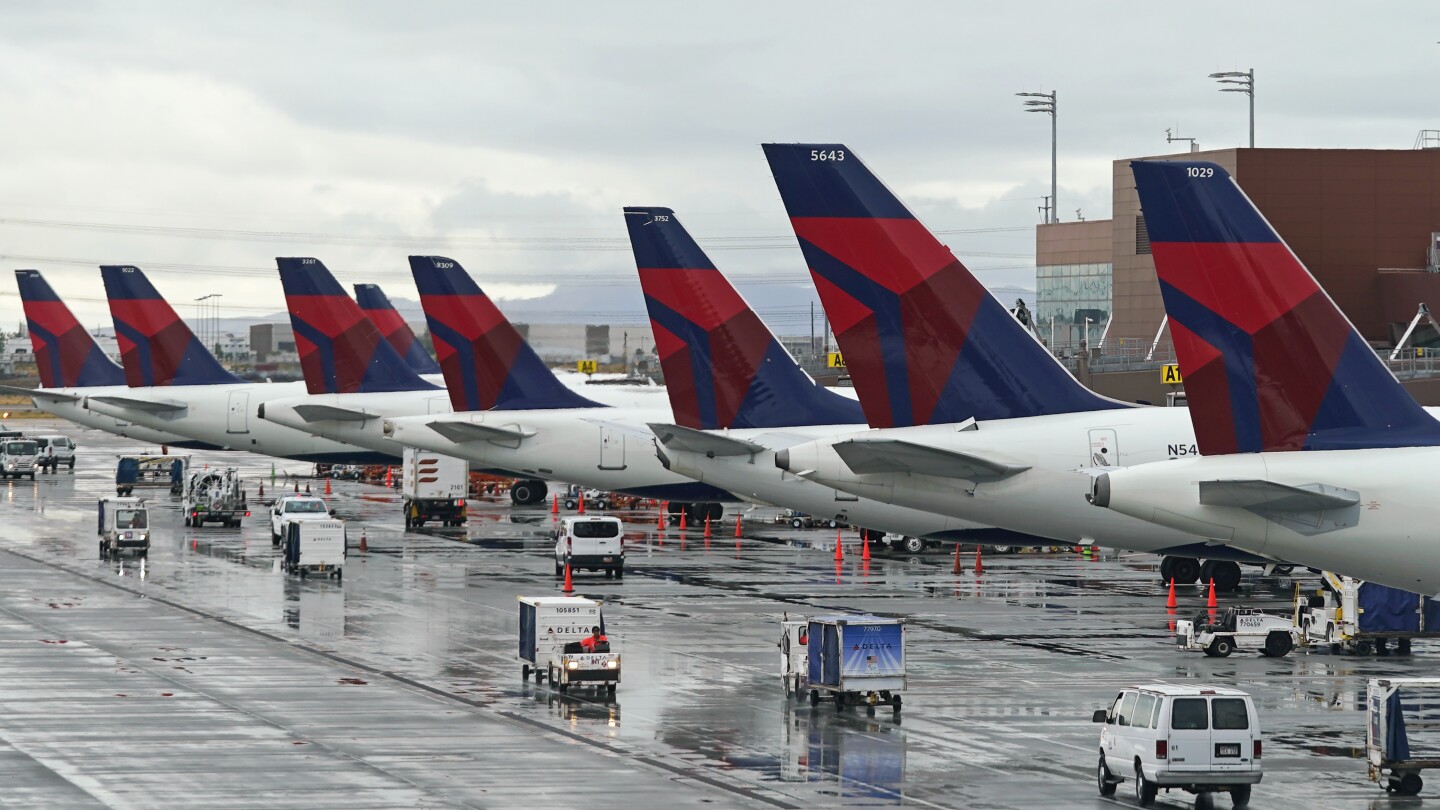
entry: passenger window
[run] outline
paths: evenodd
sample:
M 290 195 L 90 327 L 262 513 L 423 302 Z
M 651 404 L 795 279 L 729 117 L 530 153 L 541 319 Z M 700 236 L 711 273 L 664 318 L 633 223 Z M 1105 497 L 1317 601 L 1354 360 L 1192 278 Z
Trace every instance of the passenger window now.
M 1126 692 L 1120 707 L 1117 719 L 1117 725 L 1122 726 L 1130 726 L 1136 704 L 1137 694 L 1133 692 Z
M 1154 706 L 1150 722 L 1149 727 L 1153 729 L 1157 729 L 1161 727 L 1161 717 L 1164 705 L 1164 698 L 1157 696 L 1154 702 Z
M 1209 726 L 1207 701 L 1203 698 L 1176 698 L 1172 704 L 1171 728 L 1175 730 L 1207 730 Z
M 1138 698 L 1132 722 L 1133 727 L 1152 728 L 1153 724 L 1151 719 L 1156 700 L 1155 696 L 1141 693 Z
M 1249 728 L 1248 711 L 1244 700 L 1237 698 L 1215 698 L 1212 702 L 1213 727 L 1218 730 L 1244 730 Z

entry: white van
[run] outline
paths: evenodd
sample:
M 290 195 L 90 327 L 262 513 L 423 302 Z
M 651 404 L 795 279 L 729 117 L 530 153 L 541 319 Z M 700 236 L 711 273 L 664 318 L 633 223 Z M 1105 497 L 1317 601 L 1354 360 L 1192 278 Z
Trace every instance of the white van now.
M 74 470 L 75 460 L 75 445 L 69 437 L 59 434 L 47 434 L 34 437 L 39 449 L 41 467 L 47 467 L 52 472 L 57 471 L 61 465 L 66 466 L 70 470 Z
M 0 442 L 0 474 L 5 478 L 19 478 L 28 476 L 30 480 L 35 481 L 39 450 L 37 443 L 33 439 L 23 438 L 13 438 Z
M 621 519 L 612 517 L 573 517 L 564 519 L 557 533 L 554 551 L 555 571 L 557 576 L 562 575 L 568 564 L 574 572 L 581 569 L 592 571 L 604 570 L 607 576 L 623 577 L 625 553 L 622 534 L 623 530 Z
M 1132 780 L 1136 801 L 1143 807 L 1153 803 L 1159 790 L 1181 789 L 1191 793 L 1228 792 L 1235 807 L 1247 805 L 1253 785 L 1262 781 L 1260 724 L 1251 696 L 1241 691 L 1227 687 L 1151 684 L 1128 687 L 1119 693 L 1110 708 L 1095 711 L 1093 721 L 1102 724 L 1097 781 L 1101 796 L 1112 796 L 1122 781 Z

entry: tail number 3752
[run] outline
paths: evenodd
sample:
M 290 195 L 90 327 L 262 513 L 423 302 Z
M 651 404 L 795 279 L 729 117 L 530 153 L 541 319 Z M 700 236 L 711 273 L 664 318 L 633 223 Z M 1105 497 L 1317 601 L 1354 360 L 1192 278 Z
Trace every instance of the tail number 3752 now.
M 809 158 L 813 161 L 835 161 L 837 162 L 845 160 L 846 155 L 844 150 L 811 150 Z

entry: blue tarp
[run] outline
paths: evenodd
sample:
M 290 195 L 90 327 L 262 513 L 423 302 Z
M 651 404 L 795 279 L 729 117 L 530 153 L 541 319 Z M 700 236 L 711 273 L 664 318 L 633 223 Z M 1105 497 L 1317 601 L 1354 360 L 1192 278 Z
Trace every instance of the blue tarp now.
M 536 606 L 522 602 L 520 606 L 519 623 L 519 655 L 521 659 L 534 663 L 536 655 Z
M 1357 598 L 1360 614 L 1357 622 L 1359 630 L 1364 633 L 1408 632 L 1412 633 L 1420 631 L 1418 607 L 1420 598 L 1418 594 L 1368 582 L 1360 586 Z M 1431 628 L 1440 631 L 1440 623 Z
M 1387 701 L 1387 713 L 1388 724 L 1385 730 L 1386 739 L 1385 744 L 1386 758 L 1392 761 L 1400 761 L 1407 760 L 1411 757 L 1401 703 L 1401 692 L 1397 689 Z

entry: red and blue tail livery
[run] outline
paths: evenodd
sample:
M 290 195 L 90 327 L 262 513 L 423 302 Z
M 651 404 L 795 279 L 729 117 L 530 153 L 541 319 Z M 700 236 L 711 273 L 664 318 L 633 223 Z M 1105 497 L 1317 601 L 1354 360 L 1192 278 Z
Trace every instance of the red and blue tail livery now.
M 1126 405 L 1101 397 L 1081 386 L 905 207 L 846 145 L 840 144 L 765 144 L 764 151 L 870 425 L 879 428 L 1022 417 L 1118 408 Z
M 346 293 L 322 262 L 315 258 L 281 257 L 276 260 L 290 315 L 308 391 L 312 394 L 337 394 L 429 390 L 437 388 L 420 378 L 405 362 L 375 325 Z
M 409 367 L 419 375 L 442 374 L 439 366 L 427 352 L 412 330 L 377 284 L 354 284 L 356 300 L 361 309 L 379 329 L 383 336 L 404 360 Z
M 814 383 L 702 251 L 669 208 L 626 207 L 624 213 L 676 423 L 693 429 L 766 428 L 806 425 L 855 424 L 864 422 L 860 404 Z
M 225 369 L 163 298 L 138 268 L 126 265 L 106 265 L 101 267 L 102 277 L 115 327 L 127 384 L 132 387 L 205 385 L 245 382 Z
M 1223 167 L 1204 161 L 1136 161 L 1131 164 L 1201 454 L 1213 454 L 1440 445 L 1440 425 L 1407 393 Z
M 440 256 L 410 256 L 409 261 L 454 411 L 511 410 L 603 407 L 564 386 L 457 261 Z
M 125 385 L 124 371 L 106 356 L 89 333 L 84 328 L 37 270 L 23 269 L 15 271 L 41 386 L 45 388 L 63 388 Z

